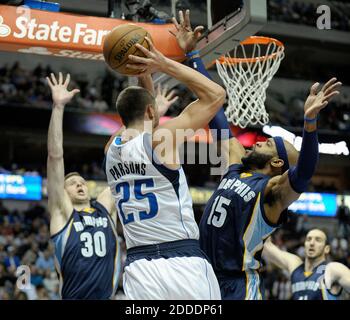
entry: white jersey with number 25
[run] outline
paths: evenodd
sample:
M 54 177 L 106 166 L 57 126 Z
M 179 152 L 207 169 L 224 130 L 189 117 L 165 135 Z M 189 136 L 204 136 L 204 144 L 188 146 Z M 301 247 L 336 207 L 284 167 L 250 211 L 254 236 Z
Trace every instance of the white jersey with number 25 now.
M 127 249 L 138 246 L 149 245 L 186 239 L 199 239 L 198 227 L 195 221 L 192 205 L 192 201 L 184 172 L 181 166 L 178 170 L 171 170 L 158 162 L 153 152 L 151 141 L 151 134 L 143 133 L 125 143 L 121 143 L 120 137 L 115 138 L 108 150 L 106 160 L 106 172 L 109 186 L 116 201 L 116 206 L 119 217 L 124 227 Z

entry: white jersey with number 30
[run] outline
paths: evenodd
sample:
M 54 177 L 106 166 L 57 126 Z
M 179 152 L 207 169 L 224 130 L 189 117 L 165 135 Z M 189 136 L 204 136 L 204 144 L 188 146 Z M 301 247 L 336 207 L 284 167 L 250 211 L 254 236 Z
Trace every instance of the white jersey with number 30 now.
M 109 186 L 116 201 L 116 206 L 120 220 L 123 223 L 127 249 L 138 246 L 149 245 L 186 239 L 199 239 L 198 227 L 195 221 L 192 205 L 192 201 L 183 169 L 172 170 L 157 162 L 152 149 L 151 134 L 144 133 L 131 140 L 122 144 L 119 137 L 115 139 L 108 149 L 106 160 L 106 172 Z

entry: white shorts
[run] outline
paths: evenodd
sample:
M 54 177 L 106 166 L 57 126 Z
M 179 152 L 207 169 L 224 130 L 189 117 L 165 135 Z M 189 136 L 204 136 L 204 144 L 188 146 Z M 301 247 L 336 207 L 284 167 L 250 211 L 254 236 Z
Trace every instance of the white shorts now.
M 166 258 L 161 257 L 149 259 L 143 258 L 132 262 L 125 267 L 123 277 L 123 283 L 124 291 L 128 299 L 135 300 L 221 300 L 220 288 L 211 264 L 204 258 L 197 256 L 177 256 Z

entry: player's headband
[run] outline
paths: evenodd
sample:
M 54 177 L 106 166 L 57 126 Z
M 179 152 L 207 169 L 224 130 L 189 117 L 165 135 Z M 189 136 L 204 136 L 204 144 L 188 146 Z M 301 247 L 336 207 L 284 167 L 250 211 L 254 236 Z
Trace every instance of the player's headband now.
M 275 137 L 273 138 L 275 142 L 275 143 L 279 158 L 283 160 L 284 162 L 284 164 L 282 168 L 282 173 L 283 173 L 289 169 L 289 164 L 287 152 L 285 147 L 284 142 L 282 137 Z

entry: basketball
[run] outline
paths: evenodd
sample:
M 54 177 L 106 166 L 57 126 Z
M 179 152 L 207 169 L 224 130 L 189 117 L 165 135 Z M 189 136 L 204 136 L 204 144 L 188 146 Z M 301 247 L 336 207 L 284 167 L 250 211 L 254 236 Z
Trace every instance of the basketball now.
M 137 25 L 133 24 L 124 24 L 113 29 L 106 37 L 104 41 L 103 52 L 106 63 L 114 70 L 119 73 L 125 75 L 135 75 L 139 73 L 139 71 L 129 69 L 125 66 L 129 63 L 128 55 L 134 55 L 143 57 L 145 56 L 142 51 L 138 50 L 135 46 L 136 42 L 140 44 L 146 48 L 149 49 L 148 43 L 145 39 L 146 35 L 150 40 L 151 38 L 150 34 L 143 28 Z

